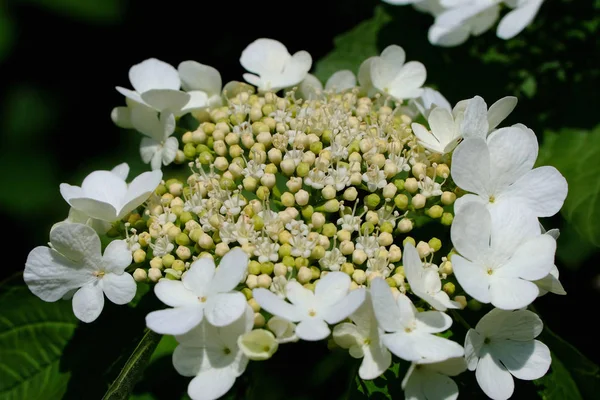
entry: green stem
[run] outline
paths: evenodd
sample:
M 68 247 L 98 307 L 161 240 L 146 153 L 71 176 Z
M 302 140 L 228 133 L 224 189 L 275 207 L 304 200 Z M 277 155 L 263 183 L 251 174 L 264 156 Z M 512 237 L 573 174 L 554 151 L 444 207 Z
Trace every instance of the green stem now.
M 465 319 L 455 310 L 450 310 L 451 313 L 455 320 L 456 320 L 464 326 L 467 330 L 472 329 L 471 327 Z

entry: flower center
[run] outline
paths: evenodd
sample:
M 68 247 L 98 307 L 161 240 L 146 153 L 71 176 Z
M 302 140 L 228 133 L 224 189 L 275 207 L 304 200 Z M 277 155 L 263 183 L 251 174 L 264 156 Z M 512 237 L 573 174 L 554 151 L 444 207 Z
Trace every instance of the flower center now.
M 224 354 L 227 355 L 231 354 L 231 350 L 228 348 L 224 348 L 223 351 Z
M 105 271 L 96 271 L 92 273 L 94 274 L 93 275 L 98 278 L 102 278 L 105 274 Z
M 207 297 L 205 296 L 201 296 L 203 297 L 198 297 L 199 301 L 203 303 L 205 303 L 207 301 Z
M 494 195 L 490 195 L 489 198 L 489 203 L 494 203 L 496 199 L 495 199 Z
M 316 316 L 316 311 L 312 309 L 311 308 L 308 312 L 308 315 L 312 317 Z
M 492 275 L 494 271 L 493 270 L 492 268 L 488 268 L 487 270 L 487 274 L 490 275 Z
M 489 344 L 491 340 L 491 339 L 486 337 L 484 340 L 484 344 Z
M 406 327 L 405 330 L 406 333 L 408 333 L 412 332 L 412 328 L 408 327 Z

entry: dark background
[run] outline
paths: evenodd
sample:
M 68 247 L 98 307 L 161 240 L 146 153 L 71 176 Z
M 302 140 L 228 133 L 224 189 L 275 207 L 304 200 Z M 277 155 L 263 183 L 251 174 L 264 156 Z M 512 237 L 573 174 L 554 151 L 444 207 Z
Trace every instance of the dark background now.
M 61 181 L 79 185 L 85 175 L 96 169 L 108 169 L 125 160 L 132 166 L 131 176 L 148 168 L 138 160 L 139 134 L 118 129 L 110 119 L 111 108 L 124 104 L 124 98 L 113 89 L 117 85 L 129 87 L 128 68 L 151 56 L 175 65 L 184 60 L 195 60 L 219 69 L 224 81 L 240 80 L 243 70 L 238 61 L 242 50 L 257 37 L 270 37 L 285 43 L 290 53 L 305 49 L 313 56 L 313 63 L 334 49 L 333 38 L 372 16 L 378 1 L 368 0 L 227 2 L 175 1 L 163 2 L 125 1 L 11 0 L 0 4 L 0 219 L 3 223 L 4 261 L 0 270 L 0 279 L 23 269 L 27 254 L 33 247 L 46 244 L 51 225 L 67 216 L 68 207 L 59 194 L 58 186 Z M 546 1 L 533 27 L 508 44 L 496 38 L 493 30 L 456 48 L 448 49 L 431 46 L 425 35 L 433 19 L 408 7 L 384 6 L 394 18 L 380 33 L 377 45 L 380 50 L 393 43 L 404 46 L 409 60 L 420 60 L 427 67 L 429 79 L 453 102 L 479 94 L 490 104 L 506 94 L 519 95 L 519 105 L 506 123 L 523 122 L 540 135 L 546 129 L 558 130 L 564 127 L 590 129 L 598 122 L 598 44 L 595 36 L 582 38 L 570 33 L 596 12 L 591 0 L 571 1 Z M 535 302 L 541 314 L 553 330 L 574 344 L 596 362 L 600 361 L 596 330 L 592 326 L 599 298 L 597 250 L 571 232 L 559 251 L 558 264 L 567 296 L 547 295 Z M 559 227 L 568 233 L 573 230 L 560 216 L 545 221 L 547 228 Z M 532 75 L 537 79 L 534 95 L 527 80 Z M 490 49 L 495 49 L 505 57 L 490 56 Z M 543 66 L 554 59 L 559 67 Z

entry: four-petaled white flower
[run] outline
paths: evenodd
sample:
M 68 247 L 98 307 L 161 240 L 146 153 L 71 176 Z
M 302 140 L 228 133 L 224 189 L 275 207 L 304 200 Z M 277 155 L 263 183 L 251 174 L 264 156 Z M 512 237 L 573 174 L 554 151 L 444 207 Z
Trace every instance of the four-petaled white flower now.
M 452 256 L 452 263 L 455 275 L 462 288 L 470 295 L 482 303 L 491 303 L 496 307 L 509 310 L 525 307 L 535 300 L 539 293 L 539 289 L 533 281 L 546 277 L 554 265 L 554 255 L 556 248 L 556 240 L 549 235 L 541 235 L 539 225 L 531 214 L 521 208 L 514 208 L 507 204 L 500 206 L 497 216 L 490 214 L 484 206 L 475 202 L 466 204 L 456 216 L 451 227 L 451 240 L 458 253 Z
M 426 79 L 426 69 L 422 63 L 415 61 L 405 63 L 406 56 L 404 50 L 400 47 L 396 45 L 390 45 L 383 50 L 380 56 L 372 57 L 364 61 L 360 68 L 358 78 L 360 85 L 371 93 L 370 87 L 375 89 L 398 100 L 417 98 L 422 94 L 423 90 L 421 87 Z
M 502 39 L 511 39 L 531 24 L 544 0 L 503 0 L 507 5 L 513 9 L 502 18 L 497 28 L 497 36 Z
M 365 288 L 356 289 L 348 293 L 351 281 L 348 275 L 342 272 L 329 272 L 316 283 L 314 293 L 296 281 L 288 282 L 285 289 L 287 298 L 291 304 L 282 299 L 267 289 L 260 288 L 252 290 L 254 298 L 262 308 L 272 314 L 286 319 L 293 322 L 298 322 L 295 333 L 302 340 L 315 341 L 325 339 L 331 332 L 328 324 L 335 324 L 346 318 L 355 311 L 365 300 Z
M 230 324 L 241 316 L 246 308 L 246 299 L 242 293 L 234 290 L 243 278 L 246 272 L 248 263 L 248 255 L 240 248 L 235 248 L 224 255 L 217 269 L 212 258 L 202 257 L 193 262 L 188 270 L 182 277 L 181 281 L 163 279 L 158 282 L 154 289 L 156 296 L 164 303 L 174 308 L 151 312 L 146 317 L 146 323 L 149 328 L 158 333 L 177 335 L 184 334 L 199 324 L 204 318 L 212 325 L 220 327 Z
M 29 253 L 26 263 L 23 277 L 30 290 L 44 301 L 55 302 L 71 291 L 75 291 L 72 301 L 73 311 L 77 318 L 88 323 L 94 321 L 100 314 L 104 306 L 104 294 L 113 303 L 121 305 L 129 303 L 136 294 L 136 284 L 132 276 L 124 271 L 132 263 L 132 255 L 125 240 L 111 241 L 102 255 L 100 238 L 92 228 L 86 225 L 74 223 L 66 223 L 55 227 L 50 233 L 50 247 L 38 246 Z
M 254 322 L 254 313 L 248 305 L 244 305 L 242 314 L 235 320 L 226 326 L 216 327 L 209 324 L 206 320 L 187 333 L 176 338 L 179 343 L 173 353 L 173 364 L 178 373 L 184 376 L 194 377 L 188 385 L 188 394 L 192 400 L 214 400 L 219 398 L 229 391 L 234 384 L 236 379 L 243 374 L 247 366 L 249 359 L 239 347 L 238 342 L 239 337 L 252 329 Z
M 331 75 L 327 81 L 324 88 L 327 91 L 333 91 L 337 93 L 340 93 L 346 90 L 354 88 L 357 82 L 356 77 L 352 71 L 348 70 L 340 70 Z M 323 90 L 323 86 L 320 80 L 315 76 L 309 73 L 308 73 L 304 79 L 300 84 L 298 89 L 300 96 L 305 99 L 316 99 L 319 93 Z
M 402 382 L 406 400 L 433 400 L 437 399 L 454 400 L 458 398 L 459 389 L 456 383 L 449 377 L 458 375 L 466 370 L 467 366 L 464 357 L 452 358 L 441 362 L 426 364 L 412 363 Z
M 207 96 L 206 107 L 218 107 L 223 105 L 222 88 L 222 81 L 220 73 L 213 67 L 194 61 L 184 61 L 179 64 L 178 71 L 182 88 L 189 93 L 197 91 L 204 92 Z
M 448 308 L 459 309 L 461 304 L 451 300 L 446 292 L 442 291 L 442 286 L 437 267 L 433 266 L 423 267 L 423 264 L 415 247 L 409 241 L 404 245 L 403 259 L 404 271 L 408 282 L 413 293 L 428 303 L 434 308 L 439 311 L 444 311 Z
M 128 165 L 124 162 L 111 171 L 103 170 L 95 171 L 86 176 L 81 186 L 74 186 L 64 183 L 60 184 L 60 193 L 70 206 L 83 212 L 90 217 L 104 221 L 111 222 L 117 221 L 125 216 L 147 200 L 159 184 L 162 178 L 162 172 L 158 170 L 150 172 L 145 172 L 136 177 L 131 183 L 127 184 L 125 180 L 129 171 Z
M 459 215 L 466 202 L 477 202 L 486 205 L 492 214 L 496 213 L 496 208 L 508 202 L 515 207 L 528 209 L 535 217 L 547 217 L 556 214 L 562 206 L 567 194 L 568 186 L 565 179 L 555 167 L 544 166 L 533 169 L 538 153 L 538 141 L 533 131 L 520 124 L 510 127 L 498 129 L 490 134 L 486 140 L 478 138 L 465 139 L 455 150 L 452 158 L 451 175 L 456 184 L 464 190 L 474 193 L 462 196 L 454 203 L 455 213 Z
M 440 362 L 448 359 L 463 356 L 465 350 L 457 343 L 433 334 L 447 330 L 452 324 L 452 319 L 444 313 L 437 311 L 418 312 L 408 297 L 403 294 L 398 294 L 396 301 L 388 284 L 381 278 L 374 278 L 371 283 L 370 292 L 376 317 L 380 327 L 388 333 L 382 335 L 381 339 L 383 343 L 393 354 L 407 361 L 426 363 Z
M 312 59 L 309 53 L 305 51 L 298 51 L 292 56 L 283 44 L 273 39 L 261 38 L 256 40 L 246 47 L 241 55 L 240 62 L 245 69 L 252 73 L 245 73 L 243 76 L 247 82 L 257 87 L 259 91 L 277 91 L 284 88 L 293 86 L 298 84 L 304 80 L 312 65 Z
M 345 349 L 349 349 L 349 353 L 352 357 L 363 359 L 359 368 L 359 375 L 361 379 L 374 379 L 380 376 L 390 367 L 392 360 L 391 354 L 383 344 L 380 337 L 385 333 L 378 325 L 373 309 L 372 302 L 368 294 L 362 306 L 357 309 L 350 317 L 353 323 L 341 323 L 334 327 L 332 336 L 336 344 Z
M 446 109 L 451 112 L 452 108 L 450 104 L 446 98 L 438 91 L 434 89 L 427 87 L 423 87 L 423 91 L 420 97 L 413 100 L 412 103 L 425 118 L 428 118 L 430 113 L 434 108 L 439 107 Z
M 176 123 L 174 115 L 170 113 L 164 112 L 160 113 L 160 118 L 156 111 L 144 106 L 135 106 L 131 108 L 130 117 L 132 125 L 135 129 L 147 137 L 143 138 L 140 145 L 140 154 L 143 162 L 150 163 L 152 170 L 160 169 L 162 165 L 168 165 L 174 161 L 178 150 L 178 140 L 171 136 L 175 131 Z
M 151 58 L 131 67 L 129 71 L 129 78 L 134 90 L 127 89 L 122 87 L 115 87 L 118 91 L 129 99 L 135 102 L 151 108 L 157 111 L 171 113 L 177 116 L 183 115 L 190 111 L 206 107 L 207 103 L 207 95 L 204 91 L 196 90 L 187 92 L 180 91 L 181 82 L 178 71 L 171 65 L 155 58 Z M 125 109 L 118 109 L 117 111 L 113 110 L 113 114 L 126 113 Z
M 508 311 L 493 309 L 480 320 L 475 328 L 468 331 L 465 340 L 465 355 L 469 370 L 476 371 L 476 378 L 479 385 L 487 396 L 495 400 L 504 400 L 510 398 L 514 390 L 514 383 L 513 376 L 518 379 L 527 380 L 537 379 L 545 375 L 551 365 L 551 355 L 547 346 L 535 338 L 541 333 L 543 326 L 541 319 L 533 312 L 526 310 Z

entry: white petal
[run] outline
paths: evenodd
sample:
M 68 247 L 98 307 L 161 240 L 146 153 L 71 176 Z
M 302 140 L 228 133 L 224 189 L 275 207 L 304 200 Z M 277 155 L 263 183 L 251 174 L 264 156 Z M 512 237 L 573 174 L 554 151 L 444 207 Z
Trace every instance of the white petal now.
M 169 137 L 165 142 L 163 146 L 162 153 L 162 164 L 166 166 L 172 163 L 176 159 L 177 151 L 179 146 L 177 138 L 173 137 Z
M 467 107 L 464 114 L 464 118 L 462 122 L 461 129 L 463 137 L 467 138 L 469 137 L 486 138 L 489 128 L 487 117 L 487 105 L 481 96 L 476 96 L 469 100 Z
M 317 91 L 323 90 L 323 86 L 317 77 L 309 73 L 301 83 L 298 90 L 300 96 L 304 99 L 315 99 L 317 95 Z
M 276 316 L 272 316 L 267 323 L 268 329 L 272 331 L 275 335 L 277 339 L 280 343 L 285 343 L 298 340 L 295 334 L 295 324 L 283 318 Z
M 484 337 L 481 336 L 477 330 L 473 329 L 469 329 L 465 337 L 464 349 L 465 351 L 465 360 L 467 364 L 469 370 L 473 371 L 476 369 L 484 342 Z
M 412 291 L 413 290 L 426 292 L 424 277 L 425 271 L 417 250 L 410 242 L 407 242 L 404 247 L 404 251 L 402 257 L 405 274 Z
M 359 68 L 358 77 L 357 75 L 359 85 L 367 92 L 372 88 L 373 84 L 371 80 L 371 62 L 377 57 L 370 57 L 361 63 Z
M 105 268 L 106 272 L 110 272 L 120 274 L 132 263 L 132 254 L 125 240 L 114 240 L 109 243 L 104 252 L 102 259 L 104 268 Z
M 510 277 L 519 277 L 530 281 L 540 279 L 548 275 L 554 264 L 554 256 L 556 249 L 556 240 L 548 235 L 541 235 L 524 243 L 517 248 L 509 262 L 503 265 L 497 272 L 499 276 Z
M 551 356 L 549 348 L 544 344 L 537 340 L 522 342 L 509 340 L 505 340 L 498 343 L 492 342 L 490 346 L 490 350 L 494 356 L 500 360 L 506 368 L 514 377 L 524 380 L 530 380 L 539 379 L 547 373 L 551 364 Z
M 253 297 L 263 309 L 272 314 L 294 322 L 302 320 L 305 316 L 299 312 L 299 310 L 293 305 L 285 301 L 267 289 L 260 288 L 253 290 Z
M 370 296 L 372 300 L 375 315 L 380 326 L 387 332 L 395 332 L 403 329 L 401 322 L 402 316 L 388 284 L 382 278 L 376 278 L 372 280 L 370 288 Z
M 134 128 L 141 133 L 153 139 L 158 142 L 162 141 L 164 137 L 164 130 L 159 118 L 157 111 L 145 106 L 132 107 L 130 114 L 131 122 Z
M 113 122 L 119 127 L 125 129 L 132 129 L 133 127 L 130 116 L 130 109 L 127 107 L 115 107 L 111 112 L 111 118 Z
M 359 331 L 357 325 L 350 323 L 340 323 L 334 327 L 332 334 L 333 339 L 337 345 L 345 349 L 347 349 L 353 346 L 362 346 L 365 338 L 363 336 Z
M 162 147 L 160 142 L 154 139 L 145 137 L 146 138 L 142 138 L 140 145 L 140 155 L 144 163 L 150 163 L 155 159 L 156 154 L 160 152 Z
M 127 304 L 135 297 L 137 286 L 135 281 L 132 276 L 128 273 L 117 274 L 113 273 L 108 273 L 101 279 L 103 292 L 109 300 L 115 304 L 120 305 Z
M 346 318 L 353 313 L 364 303 L 366 295 L 366 291 L 363 287 L 352 291 L 339 301 L 323 310 L 323 317 L 328 323 L 333 324 L 337 323 Z M 322 306 L 319 303 L 319 308 Z
M 214 368 L 200 372 L 195 378 L 193 378 L 188 387 L 188 394 L 192 400 L 214 400 L 219 398 L 228 392 L 233 386 L 237 377 L 236 373 L 230 368 L 226 367 L 224 368 Z
M 251 360 L 263 361 L 269 359 L 277 351 L 279 344 L 272 332 L 264 329 L 256 329 L 239 336 L 237 343 L 241 351 Z
M 454 381 L 446 375 L 430 371 L 426 369 L 423 375 L 424 375 L 425 381 L 422 386 L 423 392 L 427 399 L 457 400 L 459 392 L 458 387 Z
M 558 278 L 558 270 L 555 265 L 549 274 L 545 277 L 534 282 L 540 289 L 540 295 L 550 292 L 559 295 L 566 295 L 566 292 L 564 288 Z
M 304 313 L 308 313 L 310 309 L 317 308 L 317 303 L 314 294 L 310 289 L 304 288 L 301 284 L 296 281 L 291 281 L 286 284 L 285 289 L 285 295 L 288 300 L 299 310 L 303 310 Z
M 452 324 L 452 319 L 446 314 L 442 312 L 434 311 L 426 311 L 417 313 L 416 318 L 416 329 L 423 332 L 432 333 L 437 333 L 442 332 L 449 328 Z
M 182 307 L 190 305 L 198 305 L 199 301 L 198 297 L 191 291 L 187 289 L 181 281 L 178 281 L 166 279 L 162 279 L 155 285 L 154 289 L 155 295 L 165 304 L 171 307 Z
M 331 332 L 326 322 L 320 319 L 314 318 L 302 320 L 297 326 L 296 329 L 296 334 L 300 339 L 308 341 L 316 341 L 324 339 L 328 337 Z
M 489 291 L 490 301 L 495 307 L 506 310 L 512 310 L 522 308 L 527 306 L 535 300 L 539 293 L 539 289 L 534 283 L 516 278 L 511 278 L 491 277 Z
M 507 96 L 500 99 L 490 106 L 488 112 L 488 118 L 489 130 L 493 130 L 513 111 L 517 104 L 518 100 L 515 96 Z
M 176 69 L 169 64 L 155 58 L 151 58 L 131 67 L 129 71 L 129 78 L 133 87 L 137 92 L 142 93 L 152 89 L 169 89 L 178 90 L 180 86 L 180 80 Z
M 325 87 L 326 90 L 334 90 L 339 93 L 345 90 L 353 88 L 356 86 L 356 77 L 352 71 L 348 70 L 340 70 L 331 75 L 331 76 L 327 81 Z
M 247 254 L 240 248 L 234 248 L 226 253 L 222 258 L 216 271 L 213 279 L 211 283 L 211 289 L 217 292 L 228 292 L 234 289 L 243 279 L 248 267 L 249 260 Z
M 359 369 L 359 375 L 361 379 L 368 379 L 366 380 L 374 379 L 380 376 L 391 366 L 392 360 L 392 354 L 380 343 L 372 343 L 368 346 L 365 346 L 364 357 Z
M 120 207 L 123 197 L 127 190 L 127 185 L 123 179 L 109 171 L 99 170 L 91 173 L 85 178 L 81 186 L 83 193 L 85 197 L 109 204 L 113 206 L 116 209 Z M 77 199 L 73 199 L 70 201 L 74 201 Z
M 485 267 L 471 262 L 457 255 L 453 255 L 452 262 L 454 273 L 459 283 L 466 293 L 483 303 L 488 303 L 491 301 L 490 288 L 490 275 L 487 274 Z
M 187 91 L 194 90 L 200 90 L 205 92 L 210 95 L 220 94 L 222 86 L 222 82 L 220 74 L 217 69 L 210 66 L 199 63 L 195 61 L 184 61 L 179 64 L 178 68 L 178 72 L 182 82 L 182 88 Z
M 472 194 L 465 194 L 456 200 L 454 204 L 454 210 L 455 216 L 463 212 L 463 207 L 467 204 L 473 202 L 484 205 L 484 206 L 490 204 L 487 198 L 485 199 L 480 196 Z
M 156 151 L 152 156 L 150 163 L 151 168 L 153 171 L 160 170 L 162 165 L 162 146 L 157 146 Z
M 286 61 L 282 75 L 281 80 L 277 86 L 272 88 L 274 90 L 299 84 L 306 76 L 312 65 L 312 58 L 308 52 L 304 51 L 297 51 L 290 59 Z
M 408 333 L 402 331 L 391 334 L 386 334 L 382 336 L 382 341 L 391 352 L 402 359 L 409 361 L 415 361 L 428 363 L 441 361 L 456 357 L 460 357 L 464 355 L 464 349 L 457 343 L 450 340 L 426 333 L 422 333 L 415 331 Z
M 486 352 L 480 359 L 476 371 L 476 378 L 479 385 L 487 396 L 495 400 L 506 400 L 512 396 L 514 389 L 514 381 L 510 373 L 498 361 L 493 358 L 491 354 Z
M 428 87 L 424 87 L 423 92 L 420 98 L 416 103 L 418 106 L 422 104 L 422 110 L 419 106 L 421 112 L 426 119 L 429 115 L 429 113 L 432 109 L 438 107 L 446 109 L 451 112 L 452 108 L 450 104 L 446 98 L 438 91 L 434 89 Z
M 146 317 L 146 324 L 148 328 L 160 334 L 181 335 L 188 332 L 202 321 L 203 317 L 203 306 L 200 304 L 188 306 L 172 308 L 151 312 Z
M 465 42 L 470 37 L 470 30 L 468 25 L 449 27 L 443 26 L 436 23 L 436 24 L 430 26 L 428 33 L 428 39 L 432 44 L 447 47 L 451 47 L 459 45 Z
M 74 208 L 85 213 L 92 218 L 94 218 L 103 221 L 112 222 L 116 221 L 120 218 L 115 207 L 109 203 L 89 198 L 74 198 L 69 201 L 69 204 Z
M 523 129 L 519 127 L 509 127 L 499 129 L 490 134 L 487 141 L 490 157 L 490 163 L 491 167 L 490 172 L 491 185 L 490 189 L 498 193 L 516 181 L 530 171 L 534 164 L 537 157 L 538 149 L 537 139 L 534 133 L 529 129 Z
M 389 90 L 390 95 L 398 99 L 410 99 L 419 97 L 422 93 L 421 87 L 424 83 L 426 79 L 426 67 L 421 63 L 416 61 L 412 61 L 405 64 L 394 79 Z
M 432 132 L 443 147 L 444 147 L 455 139 L 457 139 L 458 133 L 455 126 L 454 119 L 451 113 L 447 108 L 437 107 L 430 112 L 428 120 Z
M 531 341 L 541 333 L 543 328 L 543 324 L 540 318 L 533 312 L 526 310 L 507 311 L 496 308 L 486 314 L 477 324 L 476 330 L 487 337 L 497 340 L 508 339 L 515 341 Z
M 125 181 L 126 180 L 129 173 L 130 169 L 127 163 L 122 163 L 112 168 L 111 172 L 116 175 L 121 179 Z
M 50 302 L 57 301 L 70 291 L 85 285 L 90 282 L 95 280 L 90 270 L 83 268 L 81 264 L 75 264 L 48 247 L 40 246 L 35 248 L 29 253 L 25 266 L 23 277 L 31 292 L 45 301 Z
M 544 0 L 529 0 L 519 7 L 511 11 L 503 17 L 498 26 L 497 31 L 497 35 L 499 38 L 507 40 L 515 36 L 531 23 L 535 17 L 543 1 Z
M 495 23 L 498 19 L 500 7 L 492 2 L 488 2 L 488 8 L 482 11 L 476 16 L 470 19 L 469 21 L 472 35 L 478 36 L 490 29 Z
M 205 296 L 209 293 L 211 293 L 211 284 L 214 277 L 216 268 L 213 259 L 208 257 L 201 257 L 192 263 L 189 269 L 183 274 L 182 279 L 183 285 L 197 296 Z
M 207 321 L 215 326 L 220 327 L 228 325 L 240 318 L 246 309 L 247 304 L 245 296 L 240 292 L 236 292 L 232 293 L 220 293 L 209 296 L 204 311 Z
M 456 184 L 463 189 L 486 197 L 489 193 L 488 189 L 490 180 L 490 155 L 487 144 L 484 140 L 475 138 L 470 138 L 465 140 L 455 148 L 452 158 L 451 174 Z
M 72 301 L 73 312 L 77 318 L 84 322 L 89 323 L 97 319 L 103 309 L 104 303 L 104 297 L 102 289 L 100 286 L 98 281 L 94 281 L 94 282 L 87 284 L 79 289 L 74 295 Z
M 153 89 L 142 94 L 142 98 L 144 102 L 154 109 L 160 112 L 167 112 L 172 113 L 178 116 L 183 114 L 182 110 L 184 109 L 191 99 L 191 95 L 187 93 L 178 90 L 164 89 Z
M 138 105 L 146 105 L 144 101 L 142 99 L 139 93 L 126 88 L 118 86 L 114 88 L 120 93 L 126 97 L 126 101 L 129 100 Z
M 488 250 L 490 246 L 490 237 L 492 226 L 492 222 L 491 215 L 484 206 L 478 203 L 472 202 L 463 206 L 453 221 L 451 228 L 451 236 L 453 244 L 460 254 L 469 259 L 475 261 L 481 258 Z
M 197 347 L 184 345 L 180 345 L 175 348 L 172 357 L 173 365 L 175 369 L 181 376 L 192 377 L 197 375 L 201 368 L 202 364 L 208 362 L 205 349 L 201 347 Z
M 349 291 L 351 281 L 349 276 L 345 273 L 341 272 L 330 272 L 318 281 L 315 288 L 315 298 L 319 305 L 323 305 L 324 307 L 328 307 L 340 301 Z
M 101 257 L 101 245 L 100 238 L 92 228 L 83 224 L 64 224 L 50 231 L 50 242 L 54 250 L 55 250 L 76 264 L 80 264 L 75 268 L 82 268 L 85 263 L 90 269 L 100 263 Z
M 442 154 L 444 153 L 444 146 L 439 142 L 437 138 L 422 125 L 418 123 L 412 123 L 411 127 L 414 134 L 417 138 L 422 146 L 432 151 Z
M 217 341 L 222 344 L 224 344 L 231 349 L 234 349 L 238 347 L 238 340 L 239 336 L 247 332 L 251 331 L 254 325 L 254 312 L 250 306 L 245 302 L 242 315 L 230 324 L 222 327 L 216 327 L 214 333 L 209 331 L 207 333 L 208 340 Z M 208 323 L 207 325 L 212 328 Z
M 428 364 L 423 365 L 425 369 L 429 371 L 433 371 L 449 376 L 456 376 L 467 370 L 467 365 L 464 357 L 457 357 L 455 358 L 451 358 L 447 360 L 441 362 Z
M 178 112 L 176 112 L 177 117 L 190 112 L 203 109 L 209 106 L 209 97 L 206 92 L 195 90 L 197 91 L 190 91 L 186 93 L 190 96 L 188 101 L 182 109 Z
M 241 65 L 247 70 L 258 75 L 266 74 L 271 75 L 276 74 L 283 70 L 285 63 L 291 56 L 284 45 L 276 40 L 264 38 L 260 38 L 248 45 L 243 51 L 240 60 Z
M 488 209 L 492 217 L 492 229 L 490 242 L 491 248 L 497 261 L 502 263 L 509 259 L 520 245 L 525 242 L 540 235 L 540 226 L 536 217 L 528 207 L 524 207 L 516 198 L 504 197 L 497 201 L 488 205 Z
M 394 67 L 397 72 L 404 64 L 406 58 L 404 49 L 397 45 L 388 45 L 382 52 L 380 56 L 385 62 Z
M 266 85 L 264 88 L 263 86 L 263 82 L 259 76 L 253 74 L 247 73 L 243 73 L 243 77 L 246 81 L 252 85 L 256 86 L 259 90 L 267 90 Z
M 507 189 L 502 196 L 513 197 L 519 200 L 523 205 L 528 207 L 537 217 L 547 217 L 552 216 L 558 212 L 562 206 L 567 195 L 568 189 L 568 185 L 566 180 L 555 167 L 548 166 L 544 166 L 532 170 L 528 172 Z
M 152 193 L 158 186 L 162 178 L 162 171 L 153 171 L 151 172 L 145 172 L 139 175 L 129 184 L 124 198 L 122 207 L 119 211 L 119 216 L 122 217 L 126 215 L 135 209 L 148 199 Z
M 84 197 L 83 191 L 82 191 L 81 187 L 75 186 L 70 185 L 65 183 L 61 183 L 59 187 L 60 188 L 60 192 L 65 201 L 70 204 L 70 200 L 74 198 L 77 198 Z

